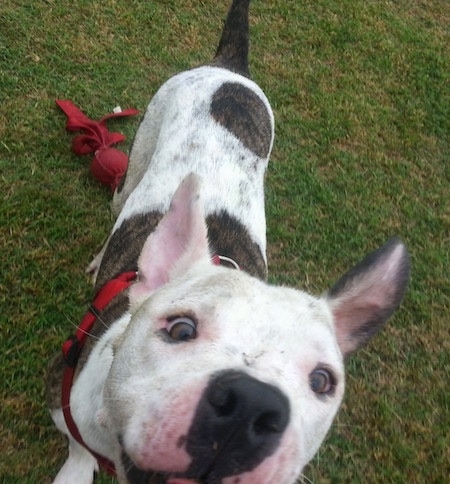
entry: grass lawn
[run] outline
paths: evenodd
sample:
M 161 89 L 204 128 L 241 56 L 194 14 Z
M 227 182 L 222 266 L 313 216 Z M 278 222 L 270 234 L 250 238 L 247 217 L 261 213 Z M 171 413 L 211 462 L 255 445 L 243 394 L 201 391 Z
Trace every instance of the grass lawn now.
M 251 71 L 270 99 L 276 115 L 276 141 L 267 179 L 267 206 L 270 280 L 320 293 L 357 260 L 395 234 L 405 241 L 412 256 L 412 281 L 405 302 L 381 335 L 349 360 L 347 395 L 337 420 L 315 460 L 305 470 L 305 483 L 380 483 L 445 482 L 450 473 L 449 435 L 450 365 L 449 313 L 450 309 L 450 4 L 447 0 L 315 0 L 254 0 L 251 12 Z M 90 157 L 78 158 L 70 152 L 70 135 L 65 134 L 65 116 L 55 106 L 54 99 L 70 98 L 92 118 L 100 118 L 115 106 L 145 108 L 153 93 L 168 76 L 212 58 L 229 0 L 106 0 L 98 3 L 85 0 L 2 0 L 0 7 L 0 227 L 1 266 L 0 277 L 0 483 L 49 482 L 66 457 L 65 443 L 52 425 L 44 404 L 43 377 L 48 361 L 81 318 L 92 290 L 83 269 L 100 247 L 111 226 L 109 191 L 95 182 L 88 173 Z M 132 138 L 138 118 L 110 122 L 110 126 Z

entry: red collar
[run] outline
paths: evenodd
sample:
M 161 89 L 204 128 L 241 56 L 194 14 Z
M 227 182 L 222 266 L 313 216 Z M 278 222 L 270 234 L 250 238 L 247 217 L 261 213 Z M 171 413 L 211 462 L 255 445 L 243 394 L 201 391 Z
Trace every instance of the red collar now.
M 70 406 L 70 396 L 75 372 L 79 356 L 84 345 L 100 312 L 117 296 L 134 282 L 137 276 L 137 272 L 126 272 L 107 282 L 97 293 L 91 305 L 86 313 L 77 329 L 76 333 L 68 338 L 62 345 L 62 350 L 64 359 L 67 365 L 64 372 L 62 386 L 62 393 L 61 398 L 62 408 L 66 424 L 71 435 L 76 441 L 90 452 L 97 460 L 100 468 L 104 469 L 110 474 L 115 476 L 116 474 L 114 463 L 108 459 L 92 450 L 83 440 L 81 435 L 72 417 Z M 214 255 L 212 260 L 215 265 L 220 265 L 225 262 L 239 270 L 239 265 L 233 260 L 224 256 Z
M 119 294 L 131 285 L 136 278 L 136 272 L 126 272 L 107 282 L 97 293 L 92 303 L 77 329 L 76 333 L 67 339 L 62 346 L 63 355 L 67 365 L 64 372 L 63 378 L 61 399 L 63 412 L 67 427 L 70 433 L 75 440 L 89 451 L 98 461 L 99 467 L 103 468 L 114 477 L 116 473 L 114 464 L 103 456 L 96 453 L 85 444 L 72 417 L 70 406 L 70 395 L 76 367 L 80 353 L 85 343 L 100 312 Z

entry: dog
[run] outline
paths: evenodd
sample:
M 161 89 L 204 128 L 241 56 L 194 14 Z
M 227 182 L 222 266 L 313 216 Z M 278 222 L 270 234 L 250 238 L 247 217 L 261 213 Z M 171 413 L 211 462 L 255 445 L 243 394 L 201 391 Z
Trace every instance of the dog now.
M 216 54 L 211 63 L 179 74 L 165 82 L 149 104 L 131 147 L 129 169 L 113 197 L 113 212 L 118 216 L 108 240 L 89 268 L 95 275 L 95 297 L 75 335 L 67 340 L 51 366 L 47 382 L 47 402 L 56 427 L 69 438 L 69 456 L 54 481 L 58 483 L 91 483 L 98 468 L 103 466 L 123 483 L 210 484 L 292 484 L 319 448 L 332 423 L 344 393 L 344 359 L 377 332 L 402 301 L 409 277 L 409 258 L 404 244 L 396 237 L 364 258 L 319 298 L 291 288 L 267 284 L 264 178 L 274 138 L 274 118 L 269 102 L 260 88 L 251 80 L 248 65 L 248 0 L 232 1 Z

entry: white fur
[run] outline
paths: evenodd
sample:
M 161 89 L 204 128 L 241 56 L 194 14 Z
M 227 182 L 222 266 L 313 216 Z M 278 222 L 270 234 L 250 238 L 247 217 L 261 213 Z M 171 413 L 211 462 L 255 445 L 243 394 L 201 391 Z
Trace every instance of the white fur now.
M 380 309 L 391 304 L 406 251 L 402 245 L 347 283 L 338 296 L 317 298 L 297 290 L 270 286 L 242 272 L 212 265 L 210 259 L 205 218 L 208 214 L 224 210 L 243 224 L 265 258 L 264 173 L 268 159 L 260 159 L 229 132 L 212 120 L 209 110 L 212 94 L 225 82 L 239 82 L 252 89 L 266 105 L 273 125 L 272 113 L 264 94 L 252 81 L 220 68 L 204 67 L 173 76 L 156 94 L 137 133 L 123 191 L 114 197 L 115 210 L 120 212 L 113 233 L 129 216 L 152 211 L 168 212 L 144 245 L 139 260 L 139 280 L 130 291 L 131 308 L 102 335 L 72 388 L 71 403 L 73 417 L 87 446 L 116 463 L 119 478 L 125 482 L 125 474 L 119 457 L 123 449 L 139 468 L 171 473 L 186 471 L 191 458 L 179 441 L 188 433 L 198 403 L 211 375 L 222 370 L 234 369 L 276 387 L 287 397 L 291 411 L 289 423 L 275 452 L 250 472 L 224 479 L 222 484 L 233 484 L 238 476 L 241 484 L 291 484 L 318 449 L 334 418 L 344 393 L 343 354 L 358 347 L 358 330 Z M 73 478 L 78 471 L 76 482 L 89 482 L 96 462 L 71 439 L 69 459 L 58 475 L 58 482 L 75 482 Z M 160 336 L 172 316 L 195 315 L 198 338 L 188 342 L 170 343 Z M 334 392 L 319 396 L 310 385 L 310 375 L 318 367 L 331 370 L 337 382 Z M 65 434 L 67 429 L 59 411 L 54 413 L 55 422 Z M 100 264 L 104 250 L 93 265 Z M 187 482 L 185 478 L 168 482 Z

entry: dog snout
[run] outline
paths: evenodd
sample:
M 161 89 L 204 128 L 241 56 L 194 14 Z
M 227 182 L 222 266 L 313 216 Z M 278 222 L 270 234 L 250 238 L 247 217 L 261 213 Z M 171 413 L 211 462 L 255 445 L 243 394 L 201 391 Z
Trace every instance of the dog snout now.
M 286 396 L 275 386 L 262 382 L 240 371 L 229 370 L 220 373 L 211 379 L 201 398 L 187 439 L 186 450 L 193 458 L 190 471 L 192 475 L 199 477 L 207 477 L 207 481 L 217 479 L 250 471 L 255 468 L 267 457 L 274 453 L 289 422 L 290 414 L 289 402 Z

